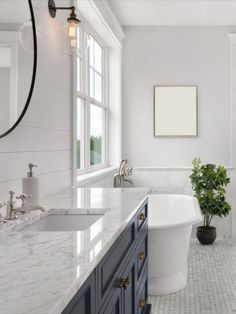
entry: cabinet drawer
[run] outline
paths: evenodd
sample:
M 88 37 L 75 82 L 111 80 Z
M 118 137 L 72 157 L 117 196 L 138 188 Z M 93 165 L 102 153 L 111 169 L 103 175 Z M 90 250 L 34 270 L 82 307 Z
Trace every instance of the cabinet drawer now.
M 140 233 L 141 235 L 141 231 L 146 224 L 148 216 L 148 200 L 146 200 L 136 215 L 137 229 L 138 236 Z
M 126 228 L 99 264 L 97 268 L 97 276 L 98 280 L 97 284 L 98 284 L 97 288 L 98 294 L 98 307 L 99 309 L 109 293 L 113 290 L 113 292 L 116 288 L 118 276 L 127 261 L 129 254 L 134 247 L 135 243 L 135 219 L 132 219 L 128 226 Z
M 142 277 L 142 273 L 147 264 L 148 254 L 148 233 L 146 230 L 140 239 L 140 243 L 136 250 L 137 271 L 137 280 L 139 286 L 141 275 Z
M 147 303 L 148 293 L 148 275 L 147 268 L 146 266 L 145 272 L 142 278 L 142 282 L 137 293 L 136 298 L 136 304 L 137 314 L 143 314 L 146 312 L 147 306 L 146 308 Z

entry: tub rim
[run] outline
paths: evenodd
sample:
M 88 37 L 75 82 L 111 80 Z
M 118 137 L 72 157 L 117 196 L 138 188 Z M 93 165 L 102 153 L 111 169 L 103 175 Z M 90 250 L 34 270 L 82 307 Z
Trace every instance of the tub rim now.
M 199 203 L 196 197 L 191 195 L 184 194 L 164 193 L 151 193 L 147 195 L 148 199 L 150 196 L 179 196 L 193 199 L 194 201 L 195 199 L 196 210 L 199 212 L 190 219 L 186 221 L 186 220 L 182 222 L 164 224 L 160 225 L 152 225 L 148 224 L 148 228 L 153 230 L 158 229 L 168 229 L 182 227 L 189 225 L 193 225 L 199 223 L 203 220 L 203 217 L 200 208 Z

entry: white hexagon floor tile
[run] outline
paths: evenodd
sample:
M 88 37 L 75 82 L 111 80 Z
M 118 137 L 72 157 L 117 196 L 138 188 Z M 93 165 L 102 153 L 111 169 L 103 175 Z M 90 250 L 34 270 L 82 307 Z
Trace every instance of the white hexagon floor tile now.
M 207 246 L 200 245 L 197 240 L 192 240 L 189 256 L 189 264 L 188 281 L 186 287 L 181 291 L 170 295 L 153 297 L 149 297 L 149 302 L 152 303 L 152 314 L 236 314 L 236 239 L 217 239 L 213 245 Z

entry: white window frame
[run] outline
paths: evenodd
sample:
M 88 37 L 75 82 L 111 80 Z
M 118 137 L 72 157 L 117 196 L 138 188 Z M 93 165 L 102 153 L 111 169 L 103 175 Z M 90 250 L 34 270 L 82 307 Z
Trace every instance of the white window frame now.
M 81 29 L 83 36 L 83 42 L 85 41 L 88 35 L 91 35 L 98 43 L 102 48 L 103 55 L 102 64 L 103 86 L 101 103 L 90 96 L 89 71 L 90 67 L 89 62 L 89 49 L 87 49 L 82 58 L 81 67 L 82 67 L 81 84 L 81 91 L 77 92 L 77 55 L 73 56 L 73 132 L 73 165 L 75 177 L 81 175 L 102 169 L 108 167 L 108 151 L 107 147 L 108 141 L 108 116 L 109 112 L 108 103 L 108 92 L 109 88 L 108 83 L 108 49 L 96 32 L 88 23 L 84 22 Z M 103 109 L 103 123 L 102 146 L 102 163 L 97 165 L 90 165 L 90 104 L 93 104 Z M 78 97 L 84 101 L 84 105 L 82 110 L 81 141 L 81 155 L 80 157 L 82 168 L 77 170 L 77 101 Z

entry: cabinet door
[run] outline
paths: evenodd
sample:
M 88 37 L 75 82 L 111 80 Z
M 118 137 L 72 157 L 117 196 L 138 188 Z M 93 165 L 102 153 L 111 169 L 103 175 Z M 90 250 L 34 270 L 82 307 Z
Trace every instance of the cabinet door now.
M 72 299 L 65 309 L 62 313 L 63 314 L 95 314 L 96 312 L 95 306 L 96 302 L 95 295 L 95 273 L 93 272 L 91 276 L 88 279 L 83 285 L 78 292 Z
M 149 310 L 150 312 L 150 305 L 147 304 L 148 292 L 148 275 L 147 266 L 141 276 L 141 285 L 139 286 L 136 298 L 136 307 L 137 311 L 136 314 L 144 314 L 148 313 Z
M 122 276 L 122 279 L 127 281 L 126 282 L 122 290 L 123 290 L 122 300 L 123 306 L 124 314 L 135 314 L 135 307 L 136 287 L 136 275 L 135 277 L 136 271 L 136 260 L 135 256 L 132 256 L 128 263 Z
M 121 290 L 117 288 L 114 293 L 113 293 L 111 297 L 102 308 L 99 314 L 123 314 L 122 307 L 122 292 Z
M 107 298 L 106 303 L 102 308 L 99 313 L 102 314 L 135 314 L 136 302 L 135 298 L 136 296 L 136 284 L 135 280 L 136 274 L 136 260 L 135 255 L 131 256 L 125 265 L 125 266 L 121 271 L 117 278 L 116 284 L 111 292 L 110 297 Z
M 148 201 L 147 199 L 138 211 L 136 215 L 137 229 L 137 231 L 138 237 L 142 232 L 145 226 L 147 229 L 147 225 L 148 211 Z
M 136 253 L 137 267 L 137 275 L 136 277 L 138 287 L 143 281 L 142 273 L 143 273 L 145 268 L 146 268 L 148 256 L 148 233 L 149 232 L 145 231 L 139 240 L 139 245 L 136 249 Z
M 124 267 L 128 262 L 128 257 L 135 245 L 135 219 L 132 219 L 129 224 L 107 253 L 103 258 L 99 264 L 97 268 L 97 279 L 98 287 L 97 291 L 98 307 L 99 312 L 100 309 L 110 294 L 117 289 L 116 284 L 118 278 L 119 280 L 120 275 L 124 268 Z

